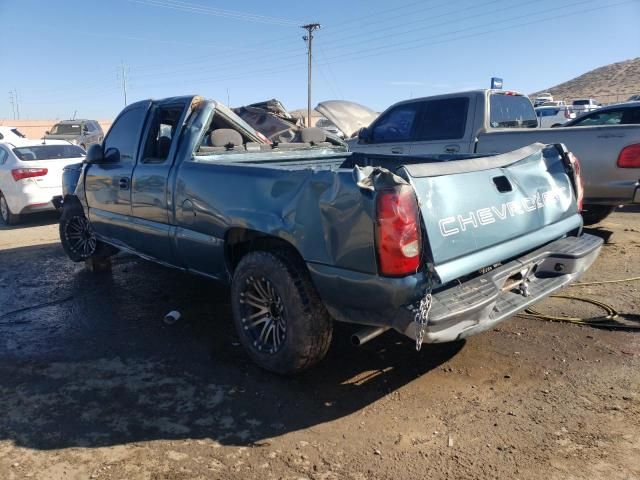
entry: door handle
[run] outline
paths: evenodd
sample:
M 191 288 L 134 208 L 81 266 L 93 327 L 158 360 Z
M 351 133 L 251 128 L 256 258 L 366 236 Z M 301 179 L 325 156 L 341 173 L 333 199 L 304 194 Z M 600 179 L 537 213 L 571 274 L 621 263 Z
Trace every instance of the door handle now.
M 121 190 L 128 190 L 130 185 L 130 179 L 126 177 L 123 177 L 119 179 L 119 186 Z
M 457 145 L 449 145 L 445 146 L 445 152 L 450 153 L 455 153 L 459 151 L 460 147 Z
M 391 149 L 391 153 L 395 154 L 399 154 L 403 153 L 404 150 L 403 147 L 392 147 Z

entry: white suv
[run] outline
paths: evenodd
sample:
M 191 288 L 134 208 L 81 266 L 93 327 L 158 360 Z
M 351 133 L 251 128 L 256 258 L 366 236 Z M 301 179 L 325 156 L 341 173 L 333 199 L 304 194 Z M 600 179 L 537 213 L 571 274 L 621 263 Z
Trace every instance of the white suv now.
M 573 100 L 572 105 L 572 110 L 578 114 L 589 112 L 600 108 L 600 104 L 594 99 L 588 98 L 583 99 L 577 99 Z
M 558 127 L 576 117 L 576 115 L 568 106 L 543 106 L 535 108 L 536 114 L 540 128 Z

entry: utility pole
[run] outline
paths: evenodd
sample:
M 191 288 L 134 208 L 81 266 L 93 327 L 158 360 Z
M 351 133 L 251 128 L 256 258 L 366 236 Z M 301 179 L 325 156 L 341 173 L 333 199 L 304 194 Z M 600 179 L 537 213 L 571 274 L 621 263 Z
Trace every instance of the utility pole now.
M 12 113 L 14 121 L 16 119 L 15 104 L 14 94 L 13 91 L 9 91 L 9 102 L 11 103 L 12 109 Z
M 14 92 L 13 90 L 15 102 L 16 108 L 16 113 L 17 119 L 20 119 L 20 114 L 19 105 L 18 94 L 17 89 L 14 88 Z
M 124 102 L 125 108 L 127 105 L 127 90 L 128 70 L 128 66 L 125 65 L 124 62 L 121 62 L 120 70 L 119 74 L 123 91 Z
M 308 95 L 307 122 L 306 126 L 309 127 L 311 126 L 311 107 L 312 85 L 312 41 L 314 37 L 313 32 L 322 26 L 318 23 L 310 23 L 300 27 L 308 31 L 307 35 L 303 36 L 303 40 L 307 43 L 308 55 Z

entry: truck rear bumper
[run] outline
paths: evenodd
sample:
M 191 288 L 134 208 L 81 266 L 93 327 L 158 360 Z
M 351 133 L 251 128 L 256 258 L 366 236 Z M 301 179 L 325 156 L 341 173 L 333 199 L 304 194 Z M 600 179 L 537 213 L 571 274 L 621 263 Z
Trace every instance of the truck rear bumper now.
M 585 234 L 579 237 L 567 237 L 551 243 L 537 250 L 462 284 L 434 294 L 432 308 L 429 316 L 427 330 L 423 343 L 435 343 L 453 341 L 491 329 L 500 322 L 512 316 L 577 279 L 587 270 L 598 256 L 602 243 L 599 237 Z M 401 322 L 396 322 L 393 327 L 415 340 L 415 326 L 413 320 L 418 304 L 405 307 L 408 318 Z M 526 287 L 526 296 L 523 291 Z
M 433 292 L 433 302 L 423 343 L 434 343 L 454 341 L 487 330 L 580 277 L 596 259 L 602 245 L 602 238 L 584 234 L 578 237 L 570 236 L 554 241 L 536 250 L 463 283 Z M 318 266 L 309 265 L 312 277 L 329 312 L 336 320 L 366 325 L 390 327 L 415 340 L 415 325 L 413 321 L 419 304 L 419 300 L 426 290 L 426 281 L 423 273 L 401 279 L 390 279 L 368 274 L 341 275 L 335 270 L 325 271 Z M 521 293 L 524 287 L 528 295 Z

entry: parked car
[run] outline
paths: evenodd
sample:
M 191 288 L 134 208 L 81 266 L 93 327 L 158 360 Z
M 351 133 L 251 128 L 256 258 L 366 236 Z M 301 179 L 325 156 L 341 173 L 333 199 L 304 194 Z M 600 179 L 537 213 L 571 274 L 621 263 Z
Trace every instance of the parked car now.
M 78 146 L 72 145 L 65 141 L 50 141 L 46 144 L 38 143 L 14 145 L 7 143 L 0 143 L 0 220 L 7 225 L 17 224 L 21 215 L 55 209 L 51 198 L 62 193 L 62 171 L 65 166 L 83 161 L 85 153 L 83 149 Z
M 356 137 L 361 128 L 367 127 L 378 117 L 379 113 L 367 107 L 355 102 L 340 100 L 330 100 L 319 103 L 314 109 L 323 115 L 343 133 L 345 139 Z
M 334 320 L 363 325 L 353 342 L 362 343 L 392 328 L 414 340 L 418 348 L 423 343 L 454 341 L 486 330 L 579 277 L 597 257 L 603 240 L 583 233 L 578 207 L 582 194 L 578 161 L 562 146 L 536 144 L 502 155 L 483 155 L 394 157 L 388 155 L 352 154 L 341 144 L 332 144 L 320 129 L 305 129 L 306 144 L 266 144 L 245 122 L 217 102 L 195 97 L 178 97 L 156 101 L 143 101 L 128 105 L 116 119 L 102 145 L 91 146 L 72 194 L 66 194 L 60 223 L 61 243 L 71 261 L 102 259 L 119 249 L 229 284 L 233 317 L 240 341 L 255 363 L 268 370 L 287 375 L 317 364 L 329 350 Z M 159 135 L 163 124 L 172 136 Z M 79 175 L 69 168 L 64 174 Z
M 582 115 L 574 120 L 568 122 L 563 126 L 586 126 L 609 125 L 623 125 L 640 124 L 640 101 L 605 106 L 593 112 Z
M 57 123 L 45 134 L 44 139 L 49 140 L 55 139 L 58 140 L 65 140 L 73 144 L 78 145 L 85 149 L 92 144 L 100 143 L 104 138 L 104 134 L 102 129 L 98 122 L 94 120 L 79 119 L 77 120 L 65 120 Z
M 327 132 L 337 136 L 341 138 L 345 137 L 344 133 L 340 130 L 338 128 L 335 124 L 326 118 L 322 117 L 316 121 L 316 125 L 315 126 L 324 130 Z
M 16 145 L 21 144 L 29 141 L 25 138 L 27 137 L 15 127 L 9 126 L 0 126 L 0 142 L 7 142 Z
M 499 90 L 476 90 L 472 91 L 416 99 L 400 102 L 388 108 L 368 128 L 361 131 L 358 139 L 350 141 L 350 148 L 355 151 L 396 155 L 409 154 L 414 155 L 456 153 L 498 153 L 507 152 L 538 141 L 547 144 L 565 144 L 582 162 L 585 193 L 585 223 L 595 223 L 603 219 L 618 205 L 640 203 L 640 125 L 609 125 L 575 128 L 540 129 L 534 109 L 528 98 L 518 93 Z
M 306 131 L 303 125 L 303 121 L 292 116 L 277 99 L 273 99 L 266 101 L 235 108 L 232 111 L 246 122 L 267 140 L 274 143 L 304 143 L 303 132 Z M 335 141 L 342 142 L 341 138 L 336 133 L 326 130 Z
M 561 100 L 557 101 L 551 101 L 545 102 L 539 105 L 536 105 L 536 107 L 540 106 L 541 107 L 552 106 L 550 107 L 564 106 L 566 105 L 565 101 Z
M 536 107 L 535 110 L 539 125 L 542 128 L 557 127 L 562 125 L 577 116 L 569 107 L 543 106 L 541 107 Z
M 534 107 L 535 106 L 539 106 L 547 102 L 550 102 L 554 100 L 552 95 L 549 93 L 541 93 L 536 96 L 536 97 L 533 102 Z
M 600 104 L 595 100 L 590 98 L 588 99 L 576 99 L 572 101 L 572 109 L 577 115 L 587 112 L 595 110 L 600 108 Z
M 628 98 L 627 101 L 628 102 L 636 101 L 640 101 L 640 94 L 636 94 L 638 95 L 633 95 Z

